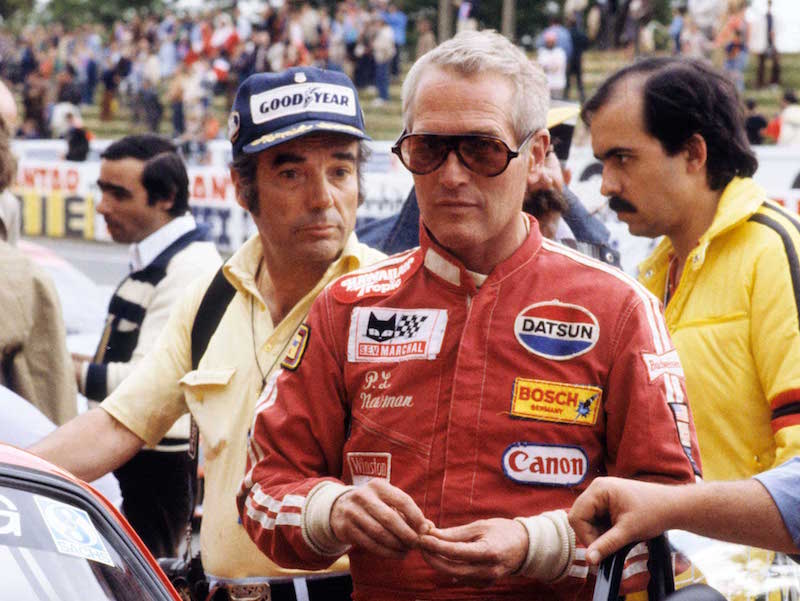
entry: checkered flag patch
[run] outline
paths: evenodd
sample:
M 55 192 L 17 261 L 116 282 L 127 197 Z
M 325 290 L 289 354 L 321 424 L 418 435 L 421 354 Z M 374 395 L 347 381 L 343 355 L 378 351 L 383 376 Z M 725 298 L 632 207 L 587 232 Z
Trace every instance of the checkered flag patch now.
M 411 338 L 418 332 L 422 324 L 428 317 L 424 315 L 401 315 L 395 329 L 395 338 Z

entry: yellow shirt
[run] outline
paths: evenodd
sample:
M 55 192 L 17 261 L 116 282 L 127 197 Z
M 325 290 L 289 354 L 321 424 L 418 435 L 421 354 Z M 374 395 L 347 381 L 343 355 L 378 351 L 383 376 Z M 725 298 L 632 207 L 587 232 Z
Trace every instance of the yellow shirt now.
M 778 465 L 800 453 L 800 273 L 800 223 L 795 216 L 767 200 L 765 191 L 748 178 L 734 178 L 723 191 L 713 222 L 688 257 L 676 289 L 665 310 L 665 319 L 686 374 L 686 388 L 697 431 L 705 480 L 743 479 Z M 640 267 L 640 280 L 653 293 L 663 298 L 673 247 L 666 237 L 655 251 Z
M 289 341 L 307 313 L 314 299 L 330 281 L 343 274 L 381 259 L 383 254 L 360 243 L 352 234 L 339 258 L 333 263 L 319 282 L 289 313 L 279 324 L 275 325 L 257 288 L 254 277 L 262 256 L 262 245 L 257 235 L 251 238 L 233 255 L 224 268 L 225 276 L 235 288 L 236 292 L 211 339 L 197 370 L 191 371 L 191 330 L 198 307 L 211 279 L 207 277 L 198 281 L 175 307 L 169 321 L 156 346 L 101 407 L 150 445 L 158 442 L 176 419 L 189 410 L 199 426 L 205 466 L 204 512 L 200 535 L 203 564 L 208 573 L 220 578 L 269 577 L 295 575 L 303 572 L 280 568 L 259 551 L 240 524 L 235 499 L 245 468 L 248 429 L 252 422 L 255 403 L 262 390 L 262 379 L 281 358 Z M 347 570 L 348 562 L 344 558 L 332 566 L 331 571 Z

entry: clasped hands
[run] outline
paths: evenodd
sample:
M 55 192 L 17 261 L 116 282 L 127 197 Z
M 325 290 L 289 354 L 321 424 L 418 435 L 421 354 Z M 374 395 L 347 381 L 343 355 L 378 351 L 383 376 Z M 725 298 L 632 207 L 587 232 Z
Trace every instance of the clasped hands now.
M 332 530 L 337 539 L 382 557 L 401 559 L 411 549 L 418 549 L 428 564 L 460 583 L 475 586 L 485 585 L 516 572 L 525 560 L 529 545 L 527 531 L 522 524 L 512 519 L 500 518 L 483 519 L 459 526 L 441 529 L 425 516 L 410 496 L 398 488 L 381 479 L 375 478 L 364 485 L 351 490 L 340 496 L 333 505 L 330 516 Z

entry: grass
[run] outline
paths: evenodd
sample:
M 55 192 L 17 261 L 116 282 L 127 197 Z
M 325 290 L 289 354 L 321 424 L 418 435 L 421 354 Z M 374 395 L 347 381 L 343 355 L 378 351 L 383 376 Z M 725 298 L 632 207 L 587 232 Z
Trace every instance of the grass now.
M 390 87 L 390 101 L 379 107 L 373 107 L 374 91 L 366 90 L 360 95 L 368 132 L 374 140 L 394 140 L 401 132 L 400 80 L 395 80 Z M 114 119 L 104 122 L 99 120 L 99 105 L 82 107 L 82 115 L 86 126 L 98 139 L 114 139 L 130 133 L 142 133 L 145 126 L 131 124 L 129 107 L 120 106 Z M 630 54 L 624 51 L 589 51 L 584 56 L 584 84 L 588 96 L 612 72 L 630 62 Z M 756 74 L 756 58 L 752 58 L 745 78 L 748 88 L 744 96 L 756 99 L 763 114 L 770 118 L 780 110 L 780 100 L 783 92 L 783 88 L 765 88 L 761 90 L 752 90 Z M 800 54 L 782 55 L 781 62 L 783 87 L 800 90 Z M 223 96 L 216 96 L 212 103 L 212 111 L 220 124 L 221 135 L 225 136 L 225 130 L 229 108 Z M 168 107 L 164 112 L 160 132 L 166 134 L 171 133 Z M 580 144 L 586 135 L 578 131 L 576 143 Z

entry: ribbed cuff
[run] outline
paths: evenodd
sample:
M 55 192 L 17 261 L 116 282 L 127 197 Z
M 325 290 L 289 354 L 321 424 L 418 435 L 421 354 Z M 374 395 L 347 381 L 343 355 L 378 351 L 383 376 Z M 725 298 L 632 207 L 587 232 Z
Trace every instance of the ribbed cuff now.
M 562 510 L 557 510 L 530 517 L 520 517 L 514 518 L 526 528 L 529 538 L 529 548 L 524 562 L 516 574 L 541 581 L 548 582 L 556 581 L 565 575 L 569 566 L 572 562 L 575 552 L 575 535 L 568 522 L 566 512 Z
M 330 481 L 323 481 L 311 489 L 306 498 L 301 518 L 302 526 L 302 534 L 305 541 L 318 555 L 337 557 L 349 551 L 350 545 L 344 544 L 335 537 L 330 524 L 330 516 L 333 505 L 340 496 L 354 487 Z

